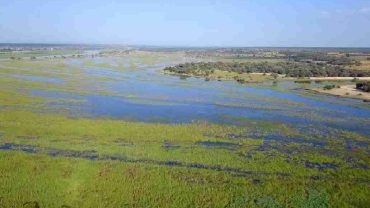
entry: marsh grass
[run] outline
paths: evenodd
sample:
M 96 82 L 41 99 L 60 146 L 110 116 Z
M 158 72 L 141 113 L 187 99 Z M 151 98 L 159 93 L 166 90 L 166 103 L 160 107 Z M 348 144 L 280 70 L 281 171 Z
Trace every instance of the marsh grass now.
M 61 113 L 46 113 L 47 105 L 53 102 L 78 104 L 84 100 L 64 98 L 48 99 L 30 95 L 29 90 L 40 90 L 86 94 L 92 91 L 103 94 L 108 92 L 103 88 L 91 88 L 95 82 L 101 81 L 83 73 L 76 65 L 61 61 L 51 62 L 47 60 L 16 60 L 12 62 L 1 62 L 0 93 L 0 146 L 5 147 L 0 150 L 0 207 L 38 206 L 43 207 L 255 207 L 365 207 L 370 203 L 368 182 L 369 178 L 368 135 L 360 135 L 354 132 L 316 126 L 299 128 L 279 122 L 264 121 L 235 116 L 228 118 L 239 122 L 239 126 L 215 124 L 197 121 L 186 124 L 147 123 L 141 122 L 117 120 L 106 118 L 71 117 Z M 164 60 L 175 59 L 175 56 L 153 55 L 139 53 L 133 55 L 133 64 L 157 64 Z M 23 74 L 33 76 L 56 77 L 66 81 L 61 85 L 18 79 L 8 75 Z M 18 148 L 6 149 L 6 144 L 11 144 Z M 297 107 L 300 103 L 289 103 L 289 107 Z M 275 99 L 264 101 L 276 103 Z M 126 69 L 112 69 L 121 70 L 123 74 Z
M 331 155 L 332 150 L 344 145 L 340 143 L 331 143 L 324 148 L 307 146 L 299 143 L 283 146 L 279 141 L 271 142 L 261 150 L 260 146 L 266 144 L 262 136 L 260 140 L 246 137 L 231 140 L 226 135 L 237 132 L 241 133 L 246 130 L 239 127 L 216 125 L 204 123 L 181 125 L 158 124 L 127 122 L 105 119 L 73 119 L 53 114 L 38 115 L 25 111 L 2 111 L 0 115 L 2 137 L 1 144 L 11 143 L 35 146 L 42 149 L 52 148 L 77 151 L 96 151 L 98 155 L 114 155 L 137 160 L 175 161 L 188 164 L 192 163 L 227 168 L 236 168 L 247 171 L 251 171 L 252 175 L 236 175 L 226 171 L 202 170 L 142 163 L 130 163 L 115 161 L 90 161 L 86 159 L 57 156 L 53 158 L 42 152 L 28 154 L 15 151 L 1 151 L 1 170 L 7 170 L 1 173 L 3 179 L 1 185 L 6 192 L 0 192 L 5 204 L 22 203 L 29 201 L 37 201 L 42 205 L 49 206 L 65 204 L 71 206 L 114 206 L 124 202 L 138 207 L 148 203 L 154 206 L 164 206 L 168 203 L 182 207 L 191 206 L 216 206 L 241 203 L 247 206 L 262 206 L 273 203 L 283 206 L 299 207 L 296 203 L 343 205 L 355 204 L 359 205 L 366 202 L 368 190 L 364 181 L 368 180 L 368 170 L 350 168 L 345 161 L 338 158 L 338 154 L 348 155 L 369 162 L 366 156 L 366 148 L 359 148 L 354 152 L 349 152 L 344 149 Z M 336 195 L 327 200 L 316 202 L 310 196 L 306 197 L 304 191 L 307 186 L 331 196 Z M 305 168 L 305 161 L 318 164 L 333 163 L 338 164 L 337 169 Z M 217 144 L 231 143 L 237 145 L 232 148 L 209 148 L 197 145 L 200 141 Z M 280 129 L 279 125 L 271 123 L 257 123 L 265 131 Z M 181 147 L 169 150 L 163 148 L 163 142 L 171 142 Z M 19 192 L 18 186 L 28 187 Z M 25 176 L 31 171 L 35 177 Z M 284 132 L 289 133 L 290 129 L 286 126 Z M 128 174 L 127 179 L 119 174 Z M 45 194 L 39 194 L 39 190 L 44 190 Z M 257 186 L 252 180 L 260 181 Z M 354 198 L 353 192 L 359 193 Z M 124 144 L 130 145 L 117 145 L 117 142 Z M 336 196 L 340 192 L 343 197 Z M 352 134 L 354 139 L 359 136 Z M 304 152 L 298 151 L 304 147 Z M 282 172 L 286 176 L 279 176 Z M 203 201 L 204 197 L 210 200 Z

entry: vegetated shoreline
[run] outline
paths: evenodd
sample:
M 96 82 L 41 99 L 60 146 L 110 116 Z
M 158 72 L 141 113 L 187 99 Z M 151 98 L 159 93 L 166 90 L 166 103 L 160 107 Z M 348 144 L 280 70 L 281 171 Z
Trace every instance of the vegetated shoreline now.
M 288 77 L 285 75 L 278 74 L 278 78 L 285 80 L 301 80 L 308 79 L 314 81 L 350 81 L 356 79 L 360 81 L 370 81 L 370 77 L 302 77 L 298 78 L 294 77 Z M 164 74 L 174 75 L 181 76 L 189 77 L 204 78 L 204 76 L 200 75 L 185 74 L 174 72 L 167 71 L 163 71 Z M 243 74 L 252 75 L 256 75 L 271 76 L 274 74 L 270 73 L 251 72 L 249 73 L 245 73 Z M 233 80 L 234 79 L 230 78 L 220 77 L 219 80 L 228 80 L 226 81 Z M 259 81 L 262 82 L 264 81 Z
M 365 81 L 369 80 L 370 82 L 370 77 L 309 77 L 310 80 L 318 80 L 327 81 L 325 80 L 332 81 L 338 81 L 336 80 L 341 81 L 352 80 L 356 79 L 358 80 Z
M 317 81 L 348 81 L 353 80 L 366 81 L 370 81 L 370 76 L 367 76 L 369 72 L 360 73 L 362 72 L 356 72 L 353 74 L 359 76 L 343 76 L 348 74 L 348 72 L 341 69 L 333 69 L 325 76 L 317 76 L 318 73 L 315 68 L 300 69 L 294 68 L 287 70 L 288 72 L 299 75 L 297 76 L 293 76 L 286 74 L 276 73 L 274 69 L 268 68 L 260 68 L 267 66 L 263 65 L 257 65 L 258 69 L 250 69 L 250 65 L 241 66 L 239 65 L 232 65 L 218 62 L 218 63 L 189 63 L 172 67 L 167 67 L 162 70 L 166 74 L 176 75 L 182 77 L 190 77 L 205 78 L 205 81 L 214 80 L 222 81 L 223 80 L 234 80 L 241 84 L 246 83 L 258 83 L 268 81 L 288 80 Z M 342 87 L 330 89 L 322 89 L 318 88 L 306 89 L 313 92 L 340 97 L 359 99 L 366 101 L 370 101 L 370 93 L 356 89 L 356 85 L 342 85 Z M 309 74 L 313 72 L 312 76 L 300 76 L 304 74 Z M 332 76 L 336 74 L 341 76 Z M 302 70 L 306 70 L 306 72 L 302 72 Z
M 240 82 L 240 80 L 237 80 L 235 76 L 241 77 L 239 75 L 251 77 L 250 78 L 249 80 L 243 80 L 242 84 L 243 83 L 261 83 L 267 81 L 273 81 L 274 79 L 271 74 L 272 73 L 248 73 L 238 74 L 234 72 L 220 71 L 222 72 L 229 73 L 229 75 L 227 76 L 219 76 L 217 73 L 206 76 L 202 75 L 188 74 L 182 74 L 180 73 L 167 71 L 163 70 L 163 74 L 178 76 L 181 78 L 186 78 L 190 77 L 199 78 L 205 78 L 206 81 L 214 80 L 221 81 L 231 81 L 236 80 L 234 81 Z M 280 80 L 294 80 L 293 78 L 285 77 L 283 76 L 285 75 L 279 75 Z
M 280 79 L 310 79 L 310 77 L 317 77 L 317 80 L 350 80 L 356 77 L 364 77 L 360 80 L 370 80 L 370 71 L 350 70 L 341 65 L 336 65 L 317 63 L 285 62 L 272 63 L 264 62 L 259 63 L 249 62 L 237 62 L 233 63 L 223 62 L 198 62 L 194 63 L 185 63 L 172 66 L 163 68 L 164 72 L 177 75 L 183 77 L 193 76 L 194 77 L 204 77 L 206 81 L 213 80 L 234 80 L 240 83 L 249 83 L 269 81 L 274 81 Z
M 366 92 L 356 89 L 356 86 L 354 85 L 343 85 L 339 87 L 341 88 L 336 88 L 325 90 L 327 89 L 318 88 L 306 89 L 313 92 L 318 93 L 340 97 L 351 98 L 356 99 L 360 99 L 365 101 L 370 102 L 370 93 Z
M 342 66 L 337 65 L 304 63 L 298 62 L 283 62 L 273 63 L 263 62 L 259 63 L 249 62 L 237 62 L 233 63 L 219 62 L 199 62 L 195 63 L 186 63 L 180 64 L 173 66 L 164 68 L 165 71 L 175 72 L 180 74 L 189 75 L 200 75 L 207 76 L 211 74 L 216 70 L 223 71 L 233 72 L 241 74 L 244 73 L 268 73 L 280 75 L 285 75 L 288 77 L 294 77 L 298 78 L 307 77 L 370 77 L 370 71 L 356 70 L 350 70 Z
M 343 85 L 339 87 L 341 88 L 337 88 L 326 90 L 319 88 L 311 88 L 313 89 L 307 88 L 306 90 L 311 92 L 334 96 L 339 97 L 347 98 L 358 99 L 368 102 L 370 102 L 370 93 L 364 92 L 360 90 L 356 89 L 355 85 Z M 308 81 L 312 80 L 313 81 L 349 81 L 355 79 L 363 81 L 367 81 L 370 80 L 370 77 L 308 77 L 301 79 L 303 80 L 308 79 Z M 272 79 L 272 77 L 270 79 L 266 78 L 265 80 L 255 80 L 245 81 L 245 83 L 261 83 L 266 81 L 291 80 L 291 81 L 296 80 L 301 80 L 293 77 L 287 77 L 284 75 L 279 75 L 277 79 Z M 198 75 L 186 75 L 174 72 L 163 71 L 165 74 L 181 76 L 201 78 L 204 78 L 204 76 Z M 254 72 L 256 73 L 244 73 L 250 75 L 265 76 L 267 77 L 272 76 L 270 73 L 260 73 Z M 222 81 L 230 81 L 235 79 L 229 78 L 221 77 L 223 78 L 217 78 L 217 80 Z M 211 80 L 216 80 L 215 78 L 211 78 Z

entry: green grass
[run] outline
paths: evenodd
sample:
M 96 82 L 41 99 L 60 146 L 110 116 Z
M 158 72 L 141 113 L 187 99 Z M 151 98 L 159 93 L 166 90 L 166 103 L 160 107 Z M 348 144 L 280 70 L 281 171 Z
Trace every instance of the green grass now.
M 53 56 L 69 55 L 78 54 L 82 52 L 78 50 L 69 50 L 63 49 L 65 50 L 52 50 L 54 51 L 46 50 L 31 51 L 13 52 L 0 52 L 0 59 L 10 59 L 11 57 L 24 59 L 28 59 L 31 57 Z
M 1 204 L 5 207 L 19 207 L 28 202 L 36 202 L 42 207 L 60 207 L 64 206 L 77 207 L 188 207 L 328 207 L 330 200 L 327 192 L 314 189 L 308 189 L 303 182 L 297 183 L 291 180 L 266 179 L 270 181 L 255 185 L 252 181 L 256 178 L 249 179 L 232 177 L 227 174 L 200 170 L 188 170 L 180 168 L 172 168 L 134 164 L 127 164 L 116 162 L 98 162 L 75 159 L 52 158 L 40 155 L 27 155 L 19 153 L 0 153 L 2 159 L 0 175 L 3 179 L 0 185 L 2 192 Z M 283 200 L 282 196 L 294 192 L 294 197 Z M 2 190 L 7 190 L 6 195 Z M 318 183 L 317 188 L 321 188 Z
M 88 94 L 95 79 L 82 73 L 78 67 L 64 62 L 36 61 L 21 60 L 12 62 L 4 61 L 0 66 L 0 145 L 9 144 L 23 148 L 8 150 L 0 150 L 0 207 L 83 207 L 366 207 L 370 202 L 369 198 L 370 190 L 368 184 L 370 177 L 368 169 L 358 168 L 370 164 L 367 146 L 357 146 L 352 150 L 346 150 L 345 141 L 358 142 L 368 141 L 368 137 L 349 132 L 326 128 L 333 136 L 303 135 L 292 127 L 281 123 L 246 119 L 235 117 L 241 126 L 220 125 L 204 122 L 196 122 L 188 124 L 169 124 L 137 122 L 100 118 L 69 117 L 62 113 L 48 113 L 46 105 L 54 100 L 30 96 L 28 90 L 37 89 Z M 61 78 L 66 82 L 61 85 L 23 80 L 11 77 L 15 74 Z M 151 64 L 175 58 L 157 54 L 149 57 L 140 53 L 133 55 L 134 63 Z M 263 140 L 262 136 L 273 133 L 287 137 L 306 139 L 307 143 L 292 139 L 287 142 L 276 140 Z M 233 149 L 221 146 L 211 147 L 199 145 L 198 141 L 220 144 L 234 144 Z M 337 168 L 306 168 L 308 164 L 335 164 Z M 50 156 L 50 151 L 57 151 L 69 153 L 74 152 L 79 154 Z M 99 160 L 91 160 L 80 155 L 92 153 L 98 156 Z M 60 98 L 53 101 L 77 103 L 84 101 Z M 245 136 L 257 129 L 262 135 L 256 137 Z M 312 142 L 326 141 L 323 146 L 317 147 Z M 94 92 L 105 93 L 104 89 L 93 89 Z M 104 156 L 121 158 L 121 160 L 111 160 Z M 174 146 L 166 148 L 164 144 L 170 144 Z M 30 149 L 36 152 L 26 152 Z M 298 104 L 292 103 L 292 107 Z
M 368 170 L 352 169 L 337 155 L 348 154 L 343 148 L 341 143 L 335 142 L 326 146 L 326 152 L 298 143 L 281 147 L 279 142 L 271 143 L 271 149 L 262 152 L 257 148 L 262 145 L 262 140 L 246 139 L 231 141 L 223 135 L 230 133 L 242 132 L 240 127 L 222 126 L 203 123 L 198 124 L 176 125 L 127 122 L 105 119 L 73 119 L 51 114 L 37 114 L 19 111 L 2 111 L 0 115 L 1 144 L 10 143 L 35 146 L 39 148 L 82 151 L 95 151 L 100 155 L 114 155 L 137 160 L 139 162 L 97 161 L 90 161 L 82 158 L 48 157 L 46 152 L 31 154 L 21 153 L 16 151 L 0 152 L 1 185 L 0 194 L 5 205 L 36 201 L 44 206 L 51 207 L 65 204 L 73 207 L 110 206 L 114 207 L 126 203 L 137 206 L 165 206 L 170 204 L 179 207 L 196 206 L 223 207 L 231 203 L 242 203 L 246 206 L 258 206 L 263 207 L 272 204 L 291 207 L 297 203 L 318 203 L 333 206 L 358 206 L 368 203 L 369 190 L 365 181 L 369 179 Z M 248 176 L 236 177 L 233 172 L 202 169 L 165 166 L 146 163 L 142 160 L 167 161 L 176 161 L 188 164 L 201 164 L 214 167 L 235 168 L 252 172 Z M 221 148 L 205 148 L 194 144 L 199 141 L 221 141 L 239 144 L 239 148 L 232 150 Z M 304 168 L 304 160 L 321 163 L 329 162 L 339 164 L 338 170 L 321 170 Z M 324 202 L 314 202 L 306 194 L 312 189 L 326 194 Z M 365 149 L 359 149 L 350 155 L 363 163 L 369 164 Z M 260 126 L 270 131 L 282 129 L 276 124 L 261 123 Z M 166 149 L 162 147 L 164 141 L 179 145 L 179 149 Z M 289 134 L 295 134 L 288 128 L 282 132 Z M 315 180 L 311 177 L 321 177 L 326 178 Z M 337 152 L 335 155 L 327 154 L 333 151 Z M 245 158 L 246 153 L 250 155 L 250 159 Z M 289 174 L 286 176 L 279 176 L 280 173 Z M 19 187 L 28 187 L 19 191 Z M 358 135 L 351 135 L 355 140 Z M 305 152 L 299 152 L 303 148 Z

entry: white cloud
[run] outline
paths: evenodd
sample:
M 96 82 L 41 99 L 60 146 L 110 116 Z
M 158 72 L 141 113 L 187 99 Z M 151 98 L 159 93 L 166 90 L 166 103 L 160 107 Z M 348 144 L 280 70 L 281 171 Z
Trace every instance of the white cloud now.
M 330 15 L 330 12 L 326 11 L 321 11 L 320 14 L 324 16 Z
M 365 15 L 370 14 L 370 7 L 365 7 L 358 9 L 346 10 L 342 10 L 336 9 L 338 10 L 328 11 L 326 10 L 320 11 L 320 15 L 324 17 L 335 17 L 340 15 L 341 16 L 349 16 L 349 17 L 357 15 Z
M 363 7 L 365 8 L 361 8 L 359 11 L 359 13 L 368 14 L 370 14 L 370 7 Z

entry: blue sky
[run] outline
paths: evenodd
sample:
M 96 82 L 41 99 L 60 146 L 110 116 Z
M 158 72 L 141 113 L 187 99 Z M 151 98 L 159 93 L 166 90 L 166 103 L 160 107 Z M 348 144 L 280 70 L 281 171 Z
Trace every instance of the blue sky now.
M 370 0 L 234 0 L 189 0 L 185 1 L 173 0 L 139 0 L 133 1 L 115 0 L 5 0 L 0 0 L 0 42 L 43 43 L 104 43 L 157 45 L 172 46 L 317 46 L 370 47 Z

